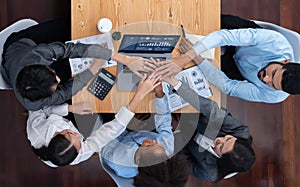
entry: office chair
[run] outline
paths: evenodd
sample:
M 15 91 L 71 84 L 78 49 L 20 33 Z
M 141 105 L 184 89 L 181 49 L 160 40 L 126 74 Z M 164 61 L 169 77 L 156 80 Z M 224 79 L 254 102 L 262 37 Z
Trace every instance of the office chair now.
M 38 24 L 39 23 L 34 20 L 30 19 L 22 19 L 16 22 L 4 29 L 0 32 L 0 70 L 0 89 L 12 89 L 11 85 L 5 80 L 4 79 L 2 75 L 2 71 L 4 71 L 2 65 L 2 59 L 3 47 L 6 40 L 9 36 L 11 34 L 14 32 L 18 32 L 19 31 L 27 28 L 34 25 Z
M 300 62 L 300 35 L 296 32 L 285 28 L 278 25 L 272 23 L 255 20 L 251 20 L 253 21 L 257 24 L 265 29 L 268 29 L 276 31 L 280 33 L 284 36 L 286 37 L 286 38 L 289 42 L 293 48 L 294 55 L 295 61 L 296 62 Z
M 99 159 L 102 167 L 111 177 L 117 185 L 119 187 L 134 187 L 133 182 L 133 178 L 124 178 L 116 175 L 116 173 L 104 162 L 103 161 L 101 156 L 99 154 Z

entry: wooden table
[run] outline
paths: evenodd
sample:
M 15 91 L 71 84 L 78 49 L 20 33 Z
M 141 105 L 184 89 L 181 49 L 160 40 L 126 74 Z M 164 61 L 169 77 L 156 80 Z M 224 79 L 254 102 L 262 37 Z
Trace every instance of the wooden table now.
M 115 31 L 121 31 L 121 33 L 170 34 L 181 34 L 180 25 L 183 24 L 187 33 L 206 35 L 211 32 L 220 29 L 220 0 L 133 0 L 116 0 L 112 1 L 102 0 L 72 0 L 71 6 L 71 29 L 72 39 L 77 39 L 89 36 L 100 34 L 96 26 L 99 19 L 106 17 L 112 21 L 113 25 L 113 29 L 111 33 Z M 87 101 L 94 107 L 95 112 L 104 113 L 116 113 L 120 107 L 127 104 L 134 94 L 134 92 L 119 92 L 115 86 L 102 102 L 90 93 L 85 88 L 73 97 L 73 102 Z M 137 113 L 151 112 L 155 112 L 154 98 L 154 94 L 150 93 L 137 108 Z M 211 85 L 213 94 L 212 98 L 220 105 L 221 99 L 221 94 L 215 87 Z M 177 111 L 180 112 L 198 112 L 193 107 L 189 106 Z M 220 68 L 219 48 L 215 54 L 215 65 Z M 109 67 L 108 70 L 116 75 L 116 67 Z M 116 51 L 121 40 L 114 42 Z M 173 55 L 178 55 L 178 51 L 176 48 Z

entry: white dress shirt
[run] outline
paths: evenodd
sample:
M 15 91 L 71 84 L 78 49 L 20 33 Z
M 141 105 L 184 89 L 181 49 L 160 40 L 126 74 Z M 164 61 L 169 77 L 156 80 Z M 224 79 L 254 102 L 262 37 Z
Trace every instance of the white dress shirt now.
M 53 106 L 35 111 L 29 111 L 29 117 L 27 121 L 27 135 L 29 140 L 31 144 L 34 148 L 40 148 L 43 146 L 47 146 L 56 132 L 60 132 L 66 129 L 69 129 L 75 132 L 79 133 L 75 126 L 69 121 L 62 117 L 68 114 L 68 107 L 67 103 L 62 105 Z M 122 107 L 119 112 L 115 115 L 115 119 L 110 122 L 104 124 L 99 128 L 92 133 L 84 142 L 83 140 L 83 136 L 81 136 L 81 147 L 77 156 L 73 162 L 69 164 L 74 165 L 86 160 L 90 157 L 96 152 L 99 152 L 102 147 L 112 140 L 119 136 L 125 129 L 127 125 L 130 121 L 134 115 L 134 114 L 125 107 Z M 43 161 L 48 165 L 52 167 L 58 167 L 49 161 Z

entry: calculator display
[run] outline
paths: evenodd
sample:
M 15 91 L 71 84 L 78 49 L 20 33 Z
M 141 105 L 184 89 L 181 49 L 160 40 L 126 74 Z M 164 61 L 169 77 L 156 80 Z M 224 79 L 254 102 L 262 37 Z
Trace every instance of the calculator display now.
M 114 84 L 114 80 L 111 79 L 103 73 L 101 71 L 98 75 L 98 76 L 108 82 L 108 83 L 113 85 Z

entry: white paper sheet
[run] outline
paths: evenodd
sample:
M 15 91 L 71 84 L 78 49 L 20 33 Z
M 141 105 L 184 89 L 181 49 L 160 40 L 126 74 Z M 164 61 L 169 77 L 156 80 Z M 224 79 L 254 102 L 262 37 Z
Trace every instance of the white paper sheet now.
M 83 38 L 75 40 L 70 41 L 68 42 L 78 43 L 78 42 L 86 44 L 98 44 L 104 46 L 105 46 L 113 51 L 114 51 L 113 43 L 112 42 L 112 38 L 109 32 L 104 34 L 101 34 L 93 36 Z M 85 70 L 89 68 L 92 63 L 92 58 L 73 58 L 69 60 L 71 68 L 72 74 L 76 74 L 80 73 Z M 110 60 L 112 61 L 107 61 L 103 66 L 103 68 L 117 65 L 117 62 Z
M 176 79 L 186 81 L 188 81 L 190 88 L 200 95 L 207 98 L 208 97 L 212 96 L 212 93 L 208 83 L 200 69 L 196 66 L 195 66 L 182 71 L 177 75 L 176 74 Z M 167 83 L 163 82 L 163 85 L 162 83 L 164 93 L 167 95 L 168 99 L 169 107 L 172 112 L 179 109 L 189 105 L 189 103 L 185 102 L 182 98 L 173 92 L 173 87 L 171 86 Z

